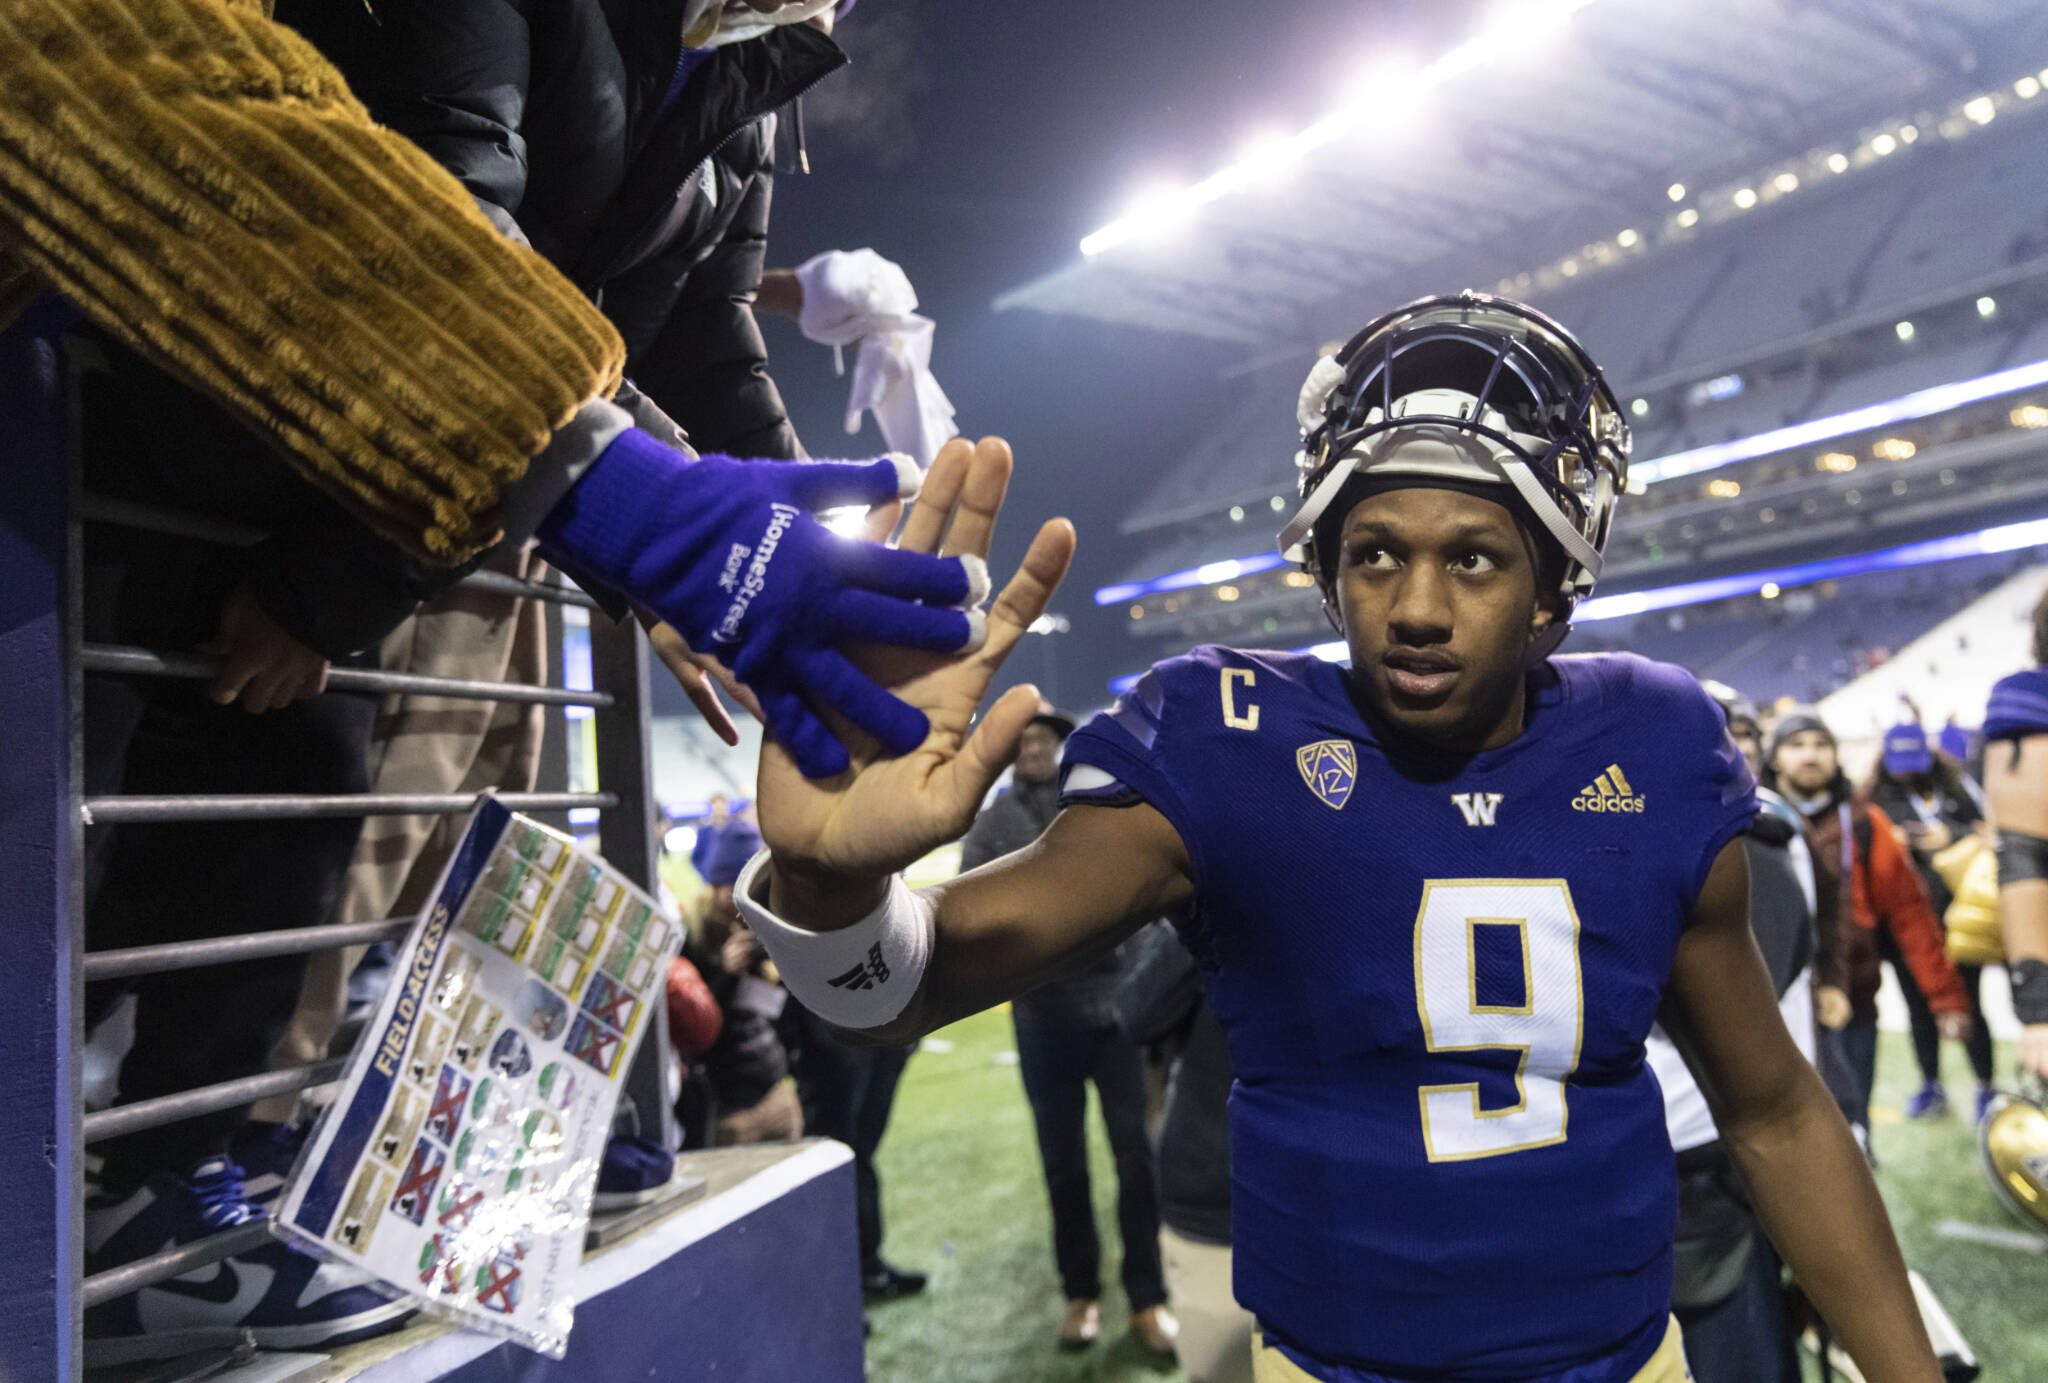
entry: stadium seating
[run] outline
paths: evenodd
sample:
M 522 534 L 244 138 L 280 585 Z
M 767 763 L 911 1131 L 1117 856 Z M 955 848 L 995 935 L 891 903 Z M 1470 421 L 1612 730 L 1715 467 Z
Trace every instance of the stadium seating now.
M 1961 609 L 1973 609 L 1988 593 L 2028 585 L 2039 596 L 2039 575 L 2014 575 L 2029 570 L 2028 558 L 1999 554 L 1927 567 L 1872 573 L 1790 592 L 1774 601 L 1753 597 L 1585 626 L 1570 645 L 1573 651 L 1622 650 L 1677 664 L 1732 685 L 1761 703 L 1787 698 L 1816 702 L 1872 669 L 1900 659 L 1899 688 L 1930 691 L 1951 673 L 1933 648 L 1917 643 Z M 1955 629 L 1973 647 L 2010 645 L 2014 655 L 1998 665 L 2006 672 L 2024 663 L 2024 644 L 2002 624 L 1996 635 L 1973 624 Z M 1968 718 L 1982 713 L 1980 694 Z M 1911 648 L 1914 658 L 1901 661 L 1901 652 Z
M 1951 326 L 1890 348 L 1890 313 L 1921 312 L 1947 294 L 1972 296 L 2003 277 L 2048 267 L 2048 216 L 2035 201 L 2010 195 L 2036 150 L 2029 131 L 2015 128 L 1956 143 L 1929 141 L 1835 187 L 1815 189 L 1728 227 L 1703 232 L 1697 240 L 1586 276 L 1537 302 L 1579 333 L 1626 398 L 1652 384 L 1658 400 L 1635 421 L 1637 457 L 1650 458 L 1741 438 L 2048 356 L 2048 326 L 2021 313 L 1999 314 L 1959 337 Z M 1134 580 L 1264 549 L 1271 534 L 1264 498 L 1288 490 L 1286 464 L 1298 370 L 1276 363 L 1243 383 L 1201 445 L 1166 466 L 1125 531 L 1148 530 L 1123 575 Z M 1884 328 L 1879 346 L 1801 355 L 1801 344 L 1832 325 Z M 1731 398 L 1685 402 L 1676 396 L 1690 372 L 1741 372 L 1745 386 Z M 1243 523 L 1229 523 L 1225 511 L 1235 503 L 1248 510 Z M 1657 505 L 1637 502 L 1637 519 Z
M 1820 704 L 1839 734 L 1849 739 L 1875 739 L 1896 720 L 1902 694 L 1912 697 L 1928 726 L 1940 726 L 1951 713 L 1966 727 L 1979 724 L 1993 682 L 2029 663 L 2031 610 L 2048 586 L 2048 566 L 2028 566 L 1957 609 L 1902 647 L 1889 660 L 1831 694 Z

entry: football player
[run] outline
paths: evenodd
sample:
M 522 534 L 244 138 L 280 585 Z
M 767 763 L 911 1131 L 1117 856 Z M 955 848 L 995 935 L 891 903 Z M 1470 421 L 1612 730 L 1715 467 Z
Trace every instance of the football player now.
M 1006 999 L 1116 944 L 1153 916 L 1173 915 L 1202 966 L 1237 1078 L 1231 1104 L 1236 1295 L 1261 1323 L 1260 1379 L 1352 1383 L 1449 1378 L 1595 1383 L 1683 1379 L 1686 1365 L 1670 1313 L 1675 1168 L 1644 1040 L 1659 1018 L 1698 1070 L 1716 1122 L 1778 1248 L 1872 1383 L 1939 1379 L 1895 1242 L 1862 1155 L 1821 1083 L 1788 1036 L 1747 921 L 1747 866 L 1737 838 L 1756 817 L 1754 786 L 1714 704 L 1685 671 L 1626 656 L 1552 657 L 1593 580 L 1626 468 L 1627 428 L 1600 371 L 1564 329 L 1519 304 L 1473 295 L 1426 300 L 1375 321 L 1312 373 L 1302 395 L 1302 507 L 1281 538 L 1315 578 L 1350 651 L 1350 670 L 1302 656 L 1205 647 L 1160 664 L 1067 744 L 1063 812 L 1033 846 L 938 887 L 914 893 L 895 872 L 964 831 L 1037 706 L 1035 689 L 1014 688 L 971 724 L 992 673 L 1045 603 L 1072 555 L 1072 528 L 1048 523 L 991 614 L 988 645 L 971 655 L 872 665 L 933 727 L 921 749 L 898 760 L 864 756 L 838 780 L 806 782 L 780 747 L 763 751 L 758 806 L 765 842 L 737 893 L 793 993 L 833 1023 L 900 1041 Z M 943 454 L 901 541 L 925 552 L 985 553 L 1008 473 L 1008 449 L 990 441 Z
M 2036 666 L 2003 679 L 1994 687 L 1985 722 L 1985 787 L 1997 833 L 2000 906 L 2015 1013 L 2023 1025 L 2019 1054 L 2021 1073 L 2048 1082 L 2048 593 L 2044 593 L 2033 614 L 2033 653 Z

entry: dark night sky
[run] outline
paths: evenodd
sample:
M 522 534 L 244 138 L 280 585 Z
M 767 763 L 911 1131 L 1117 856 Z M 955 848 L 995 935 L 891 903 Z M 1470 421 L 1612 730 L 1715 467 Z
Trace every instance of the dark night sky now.
M 1225 163 L 1257 132 L 1297 130 L 1333 107 L 1348 81 L 1379 58 L 1437 53 L 1471 29 L 1480 8 L 1473 0 L 1213 0 L 1183 5 L 1028 4 L 983 0 L 865 0 L 838 34 L 854 63 L 805 100 L 812 175 L 779 180 L 770 260 L 790 265 L 822 249 L 872 247 L 903 264 L 939 327 L 933 364 L 968 434 L 1001 433 L 1017 447 L 1018 474 L 995 565 L 1004 572 L 1037 522 L 1058 512 L 1076 520 L 1082 540 L 1074 574 L 1054 607 L 1074 619 L 1074 633 L 1021 649 L 1012 670 L 1048 683 L 1047 643 L 1058 644 L 1057 696 L 1080 709 L 1105 699 L 1104 681 L 1137 658 L 1115 615 L 1094 609 L 1087 592 L 1115 576 L 1121 559 L 1116 523 L 1153 468 L 1166 465 L 1209 419 L 1203 405 L 1232 354 L 1190 340 L 987 308 L 996 294 L 1076 258 L 1079 238 L 1113 216 L 1145 182 L 1195 180 Z M 813 454 L 845 454 L 857 445 L 840 431 L 845 384 L 831 375 L 830 354 L 778 321 L 768 326 L 776 376 Z M 880 449 L 870 426 L 861 449 Z

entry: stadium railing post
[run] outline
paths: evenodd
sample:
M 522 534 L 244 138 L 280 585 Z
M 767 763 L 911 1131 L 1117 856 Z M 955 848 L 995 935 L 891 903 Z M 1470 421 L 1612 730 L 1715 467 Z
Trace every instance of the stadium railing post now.
M 593 686 L 614 698 L 610 713 L 596 717 L 595 744 L 599 787 L 617 803 L 599 811 L 600 845 L 605 858 L 638 886 L 658 896 L 656 826 L 661 815 L 653 790 L 649 709 L 651 702 L 649 645 L 637 619 L 593 619 L 589 627 Z M 676 1148 L 682 1140 L 665 1079 L 669 1047 L 666 1001 L 652 1003 L 648 1026 L 625 1080 L 621 1095 L 635 1110 L 640 1134 Z
M 0 442 L 8 495 L 0 510 L 0 1070 L 5 1072 L 6 1118 L 0 1118 L 0 1197 L 4 1197 L 7 1251 L 0 1255 L 0 1377 L 63 1380 L 79 1375 L 81 1213 L 77 1173 L 81 1151 L 76 1054 L 81 1048 L 79 958 L 82 929 L 74 880 L 82 842 L 74 710 L 78 703 L 77 626 L 70 576 L 76 560 L 66 374 L 56 341 L 19 324 L 0 335 Z

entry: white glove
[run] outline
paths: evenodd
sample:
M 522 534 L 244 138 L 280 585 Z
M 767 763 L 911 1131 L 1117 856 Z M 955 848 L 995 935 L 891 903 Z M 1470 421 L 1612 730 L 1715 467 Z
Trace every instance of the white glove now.
M 917 296 L 902 268 L 871 250 L 824 252 L 795 270 L 804 297 L 798 327 L 807 338 L 836 349 L 858 344 L 846 424 L 848 433 L 858 432 L 862 413 L 872 411 L 889 447 L 928 466 L 941 445 L 958 434 L 953 407 L 929 369 L 935 322 L 916 313 Z

